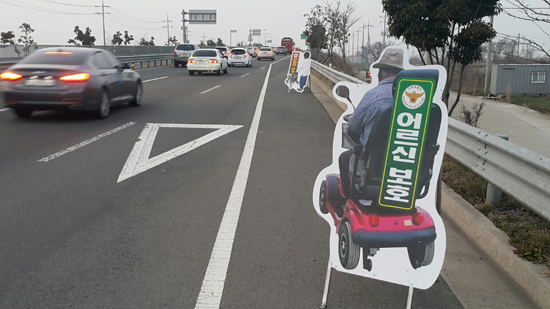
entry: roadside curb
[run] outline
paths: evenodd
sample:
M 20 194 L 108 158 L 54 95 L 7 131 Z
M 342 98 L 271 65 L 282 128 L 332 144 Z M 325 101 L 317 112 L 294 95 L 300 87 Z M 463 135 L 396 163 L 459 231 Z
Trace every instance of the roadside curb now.
M 550 304 L 550 280 L 546 267 L 534 264 L 520 258 L 514 252 L 515 248 L 509 244 L 509 238 L 505 233 L 497 228 L 491 221 L 445 184 L 443 184 L 442 199 L 444 206 L 442 208 L 443 214 L 453 221 L 466 236 L 473 241 L 480 250 L 490 257 L 494 264 L 498 265 L 506 274 L 520 286 L 523 290 L 539 307 L 543 308 Z
M 515 248 L 510 245 L 508 236 L 494 225 L 491 221 L 455 192 L 443 183 L 442 192 L 443 215 L 450 219 L 479 249 L 491 259 L 493 263 L 502 269 L 523 291 L 538 307 L 545 308 L 550 304 L 550 274 L 545 266 L 537 265 L 522 259 L 514 253 Z M 332 90 L 320 79 L 312 75 L 313 84 L 321 89 L 311 89 L 328 113 L 335 124 L 344 110 L 332 96 Z

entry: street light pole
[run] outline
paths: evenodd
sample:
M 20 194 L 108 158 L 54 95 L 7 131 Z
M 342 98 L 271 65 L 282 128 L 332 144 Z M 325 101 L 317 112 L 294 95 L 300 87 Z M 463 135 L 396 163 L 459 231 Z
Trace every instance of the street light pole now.
M 489 40 L 488 45 L 486 60 L 486 69 L 484 93 L 485 96 L 488 96 L 490 92 L 490 88 L 491 68 L 491 62 L 492 44 L 492 40 Z M 491 28 L 493 28 L 494 20 L 494 16 L 490 16 L 490 22 Z

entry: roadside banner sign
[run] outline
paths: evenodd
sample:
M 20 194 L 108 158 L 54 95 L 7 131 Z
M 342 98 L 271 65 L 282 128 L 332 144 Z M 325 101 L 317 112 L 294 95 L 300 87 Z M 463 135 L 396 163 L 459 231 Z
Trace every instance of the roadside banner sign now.
M 288 71 L 287 76 L 284 82 L 286 86 L 287 85 L 289 93 L 293 89 L 299 93 L 303 93 L 308 84 L 311 67 L 311 52 L 309 51 L 302 52 L 298 51 L 293 51 L 290 58 L 289 70 Z
M 371 64 L 372 81 L 369 85 L 349 82 L 338 82 L 333 89 L 332 95 L 348 108 L 339 119 L 335 129 L 332 147 L 332 164 L 321 171 L 315 181 L 312 197 L 315 210 L 330 226 L 330 254 L 329 269 L 425 290 L 433 285 L 439 276 L 445 255 L 446 241 L 445 227 L 436 207 L 436 194 L 446 142 L 448 121 L 446 106 L 441 99 L 447 77 L 447 71 L 440 65 L 412 66 L 409 62 L 410 50 L 404 45 L 387 47 L 376 62 Z M 375 105 L 374 112 L 367 114 L 363 112 Z M 383 81 L 377 79 L 381 76 L 387 76 Z
M 402 77 L 397 79 L 391 126 L 388 138 L 387 146 L 378 205 L 384 207 L 408 210 L 414 208 L 418 180 L 428 126 L 434 91 L 436 81 L 423 78 L 412 78 Z

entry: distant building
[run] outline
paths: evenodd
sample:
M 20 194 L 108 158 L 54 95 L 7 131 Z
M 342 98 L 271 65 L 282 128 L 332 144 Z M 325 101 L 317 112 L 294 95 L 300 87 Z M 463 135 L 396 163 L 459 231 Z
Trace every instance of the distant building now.
M 490 93 L 493 95 L 506 95 L 509 88 L 512 95 L 550 95 L 550 64 L 493 64 L 491 74 Z

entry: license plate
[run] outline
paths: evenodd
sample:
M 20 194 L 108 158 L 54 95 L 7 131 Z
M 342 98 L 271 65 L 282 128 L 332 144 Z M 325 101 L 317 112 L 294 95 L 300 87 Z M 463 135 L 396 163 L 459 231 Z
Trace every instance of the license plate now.
M 26 86 L 43 86 L 41 87 L 54 86 L 55 84 L 55 80 L 47 79 L 49 80 L 37 79 L 29 79 L 31 80 L 26 80 L 25 83 Z
M 241 56 L 235 56 L 236 59 L 241 59 L 243 57 Z

